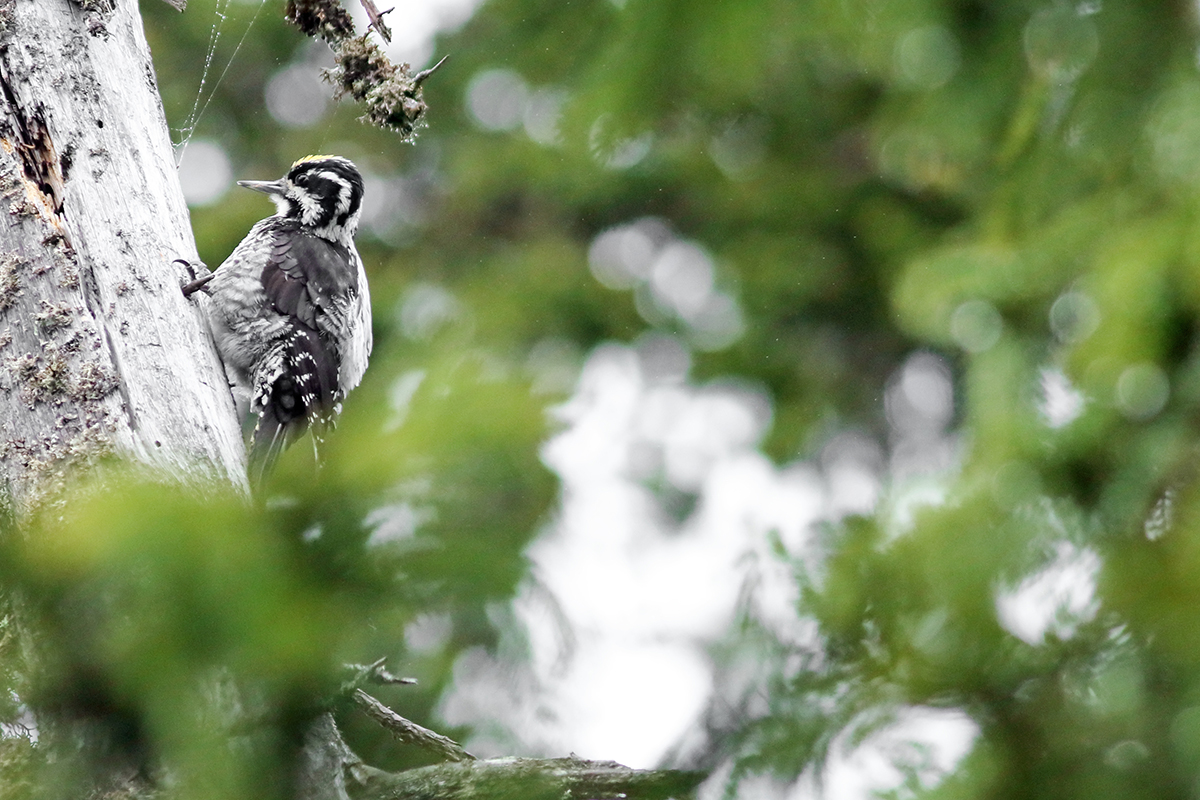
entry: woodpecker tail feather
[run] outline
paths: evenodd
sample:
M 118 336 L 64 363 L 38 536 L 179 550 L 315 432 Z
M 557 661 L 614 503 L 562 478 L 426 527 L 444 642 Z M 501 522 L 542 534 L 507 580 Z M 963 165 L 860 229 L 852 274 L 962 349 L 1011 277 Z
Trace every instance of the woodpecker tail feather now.
M 336 363 L 317 332 L 298 324 L 285 339 L 281 340 L 268 357 L 262 360 L 262 366 L 255 377 L 252 410 L 259 416 L 251 438 L 249 458 L 249 473 L 253 484 L 260 484 L 269 475 L 280 455 L 312 425 L 315 443 L 331 420 L 335 412 L 338 391 Z
M 273 470 L 279 457 L 295 438 L 299 437 L 303 432 L 303 423 L 281 423 L 269 408 L 260 415 L 253 431 L 248 459 L 248 474 L 253 486 L 260 486 Z

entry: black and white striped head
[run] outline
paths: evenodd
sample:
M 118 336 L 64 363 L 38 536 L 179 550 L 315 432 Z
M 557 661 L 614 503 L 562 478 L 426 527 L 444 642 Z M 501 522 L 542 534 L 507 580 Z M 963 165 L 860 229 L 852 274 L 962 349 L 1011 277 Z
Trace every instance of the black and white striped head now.
M 354 164 L 346 158 L 329 155 L 312 155 L 296 161 L 283 178 L 275 181 L 238 181 L 240 186 L 269 194 L 277 207 L 277 216 L 293 218 L 317 235 L 335 241 L 349 242 L 355 234 L 361 213 L 364 188 L 363 179 Z

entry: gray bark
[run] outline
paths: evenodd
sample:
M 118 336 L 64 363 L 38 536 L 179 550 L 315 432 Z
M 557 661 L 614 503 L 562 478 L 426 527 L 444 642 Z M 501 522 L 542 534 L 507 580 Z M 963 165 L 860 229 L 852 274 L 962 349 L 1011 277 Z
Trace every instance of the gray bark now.
M 663 800 L 690 796 L 705 777 L 702 773 L 673 770 L 635 770 L 614 762 L 592 761 L 571 757 L 558 759 L 535 759 L 513 758 L 446 763 L 392 774 L 361 765 L 357 770 L 360 787 L 350 795 L 363 800 L 618 800 Z
M 157 476 L 194 486 L 208 482 L 245 487 L 244 448 L 230 394 L 196 299 L 186 300 L 178 287 L 188 277 L 171 259 L 197 257 L 148 48 L 134 0 L 0 0 L 0 475 L 7 500 L 19 513 L 55 495 L 71 467 L 113 452 L 151 468 Z
M 613 761 L 591 761 L 573 756 L 553 759 L 509 758 L 478 760 L 466 753 L 458 744 L 436 734 L 433 742 L 424 731 L 409 741 L 433 756 L 451 760 L 425 767 L 390 773 L 365 764 L 345 745 L 331 715 L 325 713 L 311 728 L 300 763 L 299 800 L 618 800 L 681 800 L 692 796 L 707 775 L 697 771 L 632 769 Z M 386 709 L 388 720 L 382 721 L 374 711 L 368 714 L 393 732 L 398 719 L 405 728 L 416 725 L 371 698 L 374 704 Z M 444 752 L 447 741 L 456 750 L 451 754 Z
M 298 766 L 297 800 L 350 800 L 347 790 L 347 774 L 360 765 L 358 758 L 346 746 L 330 713 L 320 715 L 308 732 Z
M 357 689 L 352 696 L 360 710 L 390 732 L 401 743 L 419 746 L 442 760 L 458 762 L 476 760 L 474 756 L 462 748 L 459 744 L 448 738 L 406 719 L 361 689 Z

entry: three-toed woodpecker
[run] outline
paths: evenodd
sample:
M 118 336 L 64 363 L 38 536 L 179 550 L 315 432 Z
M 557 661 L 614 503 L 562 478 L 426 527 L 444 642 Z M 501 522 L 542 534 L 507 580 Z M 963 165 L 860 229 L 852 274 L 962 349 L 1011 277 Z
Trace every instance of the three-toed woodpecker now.
M 211 296 L 210 317 L 214 339 L 232 383 L 240 415 L 257 415 L 249 446 L 250 477 L 261 481 L 281 452 L 311 425 L 315 441 L 340 411 L 342 398 L 361 382 L 372 347 L 370 297 L 362 262 L 353 242 L 361 213 L 364 183 L 354 163 L 338 156 L 319 155 L 298 159 L 283 178 L 275 181 L 239 181 L 240 186 L 269 194 L 277 207 L 277 214 L 259 221 L 214 274 L 205 291 Z

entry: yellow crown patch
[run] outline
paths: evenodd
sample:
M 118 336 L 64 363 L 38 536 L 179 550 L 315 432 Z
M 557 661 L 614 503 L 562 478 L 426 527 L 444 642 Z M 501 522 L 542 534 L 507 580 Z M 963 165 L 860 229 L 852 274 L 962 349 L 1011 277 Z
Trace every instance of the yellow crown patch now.
M 298 159 L 290 166 L 293 168 L 303 163 L 320 160 L 340 158 L 337 156 L 326 154 L 319 154 L 315 155 L 309 155 Z

